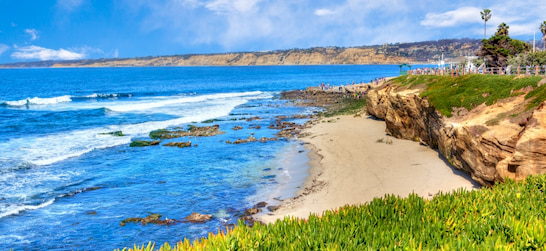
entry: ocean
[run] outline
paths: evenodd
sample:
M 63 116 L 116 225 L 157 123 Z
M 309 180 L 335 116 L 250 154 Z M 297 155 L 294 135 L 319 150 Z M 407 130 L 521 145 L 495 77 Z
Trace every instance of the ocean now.
M 379 77 L 399 75 L 398 65 L 335 65 L 327 66 L 175 67 L 135 68 L 0 69 L 0 250 L 111 250 L 154 241 L 159 245 L 165 242 L 174 243 L 185 238 L 194 240 L 225 229 L 237 221 L 237 215 L 261 201 L 271 203 L 293 196 L 297 186 L 289 187 L 296 180 L 302 183 L 308 169 L 306 150 L 299 141 L 284 139 L 276 141 L 229 144 L 225 142 L 250 137 L 273 137 L 279 130 L 267 128 L 279 117 L 315 113 L 317 108 L 296 107 L 278 97 L 281 91 L 299 89 L 326 83 L 333 85 L 366 82 Z M 186 129 L 190 126 L 218 125 L 224 134 L 208 137 L 187 137 L 164 140 L 160 145 L 144 147 L 129 147 L 133 140 L 149 140 L 149 132 L 159 129 Z M 172 225 L 138 224 L 134 223 L 120 224 L 124 219 L 157 213 L 168 219 L 182 220 L 193 212 L 213 215 L 213 219 L 205 223 L 180 222 Z M 162 146 L 166 143 L 191 141 L 194 146 L 185 148 Z M 306 119 L 288 119 L 302 125 Z M 111 134 L 122 131 L 123 136 Z

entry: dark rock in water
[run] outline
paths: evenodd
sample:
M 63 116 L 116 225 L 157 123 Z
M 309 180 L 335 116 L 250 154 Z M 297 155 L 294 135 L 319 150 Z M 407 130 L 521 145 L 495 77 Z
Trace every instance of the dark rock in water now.
M 294 115 L 289 118 L 293 119 L 305 119 L 312 118 L 315 116 L 311 115 L 299 114 L 298 115 Z
M 261 212 L 261 209 L 257 208 L 249 208 L 251 209 L 247 209 L 245 212 L 245 215 L 253 215 Z
M 165 181 L 161 181 L 157 182 L 157 184 L 165 184 L 167 182 Z
M 97 211 L 93 210 L 87 210 L 85 213 L 88 215 L 96 215 L 97 213 Z
M 233 144 L 239 144 L 243 143 L 254 142 L 258 140 L 255 137 L 251 136 L 249 136 L 248 139 L 239 139 L 233 142 Z
M 232 129 L 236 131 L 239 130 L 243 129 L 243 127 L 241 126 L 236 126 L 232 128 Z
M 265 168 L 265 169 L 262 170 L 264 171 L 271 171 L 273 169 L 269 168 Z
M 268 206 L 267 209 L 272 212 L 273 212 L 279 209 L 280 207 L 281 206 L 277 206 L 271 205 L 273 206 Z
M 121 226 L 125 226 L 128 223 L 140 223 L 143 218 L 133 217 L 135 218 L 128 218 L 124 220 L 120 223 Z
M 211 126 L 201 127 L 190 125 L 187 131 L 185 130 L 173 130 L 161 129 L 150 132 L 149 137 L 153 139 L 169 139 L 188 136 L 202 137 L 205 136 L 212 136 L 226 133 L 219 130 L 219 125 L 215 125 Z
M 103 187 L 90 187 L 88 188 L 84 188 L 83 191 L 93 191 L 105 188 Z
M 256 116 L 256 117 L 247 118 L 246 120 L 249 122 L 255 120 L 261 120 L 261 118 Z
M 240 219 L 244 220 L 247 225 L 249 225 L 253 223 L 254 222 L 254 218 L 251 216 L 244 216 L 240 217 Z
M 140 221 L 143 225 L 147 225 L 146 224 L 154 222 L 159 220 L 162 216 L 161 214 L 151 214 Z
M 159 145 L 160 141 L 144 141 L 136 140 L 138 141 L 133 141 L 130 143 L 130 147 L 143 147 L 155 145 Z
M 231 144 L 240 144 L 245 143 L 254 142 L 258 141 L 264 143 L 268 141 L 275 141 L 279 139 L 277 138 L 269 138 L 263 137 L 259 139 L 257 139 L 253 136 L 250 136 L 246 139 L 239 139 L 233 142 L 226 140 L 226 143 Z
M 255 207 L 259 208 L 263 208 L 267 206 L 267 203 L 265 202 L 261 202 L 257 203 Z
M 186 221 L 193 223 L 203 223 L 212 219 L 212 215 L 206 214 L 202 214 L 194 212 L 193 213 L 185 218 Z
M 122 132 L 123 131 L 113 131 L 115 132 L 101 133 L 99 134 L 102 135 L 111 135 L 120 137 L 125 136 Z
M 261 129 L 261 126 L 259 125 L 257 125 L 250 128 L 254 129 Z
M 135 218 L 130 218 L 123 220 L 119 225 L 124 226 L 128 223 L 140 223 L 143 225 L 149 224 L 149 223 L 153 224 L 164 225 L 171 225 L 176 223 L 177 221 L 173 219 L 169 219 L 161 220 L 159 219 L 163 216 L 160 214 L 155 214 L 151 213 L 151 214 L 144 218 L 134 217 Z
M 187 147 L 191 147 L 192 145 L 191 141 L 187 141 L 189 142 L 172 142 L 164 144 L 163 146 L 177 147 L 182 148 Z
M 223 120 L 217 119 L 210 119 L 208 120 L 202 121 L 202 123 L 212 123 L 221 121 Z

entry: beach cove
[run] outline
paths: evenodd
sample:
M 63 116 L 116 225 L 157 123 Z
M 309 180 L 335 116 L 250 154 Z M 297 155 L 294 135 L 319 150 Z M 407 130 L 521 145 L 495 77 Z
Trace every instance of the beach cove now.
M 321 215 L 324 210 L 334 210 L 347 204 L 354 205 L 363 204 L 387 194 L 392 194 L 407 197 L 410 193 L 415 193 L 423 198 L 430 199 L 439 192 L 448 192 L 462 188 L 469 190 L 481 187 L 473 181 L 467 173 L 453 168 L 435 151 L 417 142 L 402 140 L 386 135 L 385 130 L 385 122 L 366 116 L 343 115 L 330 118 L 317 120 L 312 126 L 304 131 L 305 137 L 300 138 L 311 151 L 309 155 L 311 159 L 309 172 L 309 176 L 296 197 L 285 201 L 279 209 L 272 214 L 260 216 L 258 219 L 268 224 L 287 217 L 307 218 L 311 214 Z

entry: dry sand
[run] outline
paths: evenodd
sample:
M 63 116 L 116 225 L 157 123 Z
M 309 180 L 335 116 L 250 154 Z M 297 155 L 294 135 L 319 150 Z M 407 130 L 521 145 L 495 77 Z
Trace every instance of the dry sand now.
M 425 198 L 431 198 L 440 191 L 448 192 L 459 188 L 474 189 L 480 187 L 465 173 L 455 169 L 442 159 L 437 152 L 416 142 L 396 139 L 385 134 L 385 122 L 375 120 L 366 116 L 361 117 L 347 116 L 340 116 L 332 118 L 328 118 L 306 130 L 311 135 L 301 139 L 311 148 L 311 156 L 309 175 L 302 189 L 298 192 L 299 196 L 285 201 L 279 209 L 271 214 L 257 217 L 263 222 L 269 223 L 287 216 L 306 218 L 312 213 L 319 215 L 326 210 L 335 209 L 348 204 L 362 204 L 387 194 L 393 194 L 405 197 L 413 192 Z

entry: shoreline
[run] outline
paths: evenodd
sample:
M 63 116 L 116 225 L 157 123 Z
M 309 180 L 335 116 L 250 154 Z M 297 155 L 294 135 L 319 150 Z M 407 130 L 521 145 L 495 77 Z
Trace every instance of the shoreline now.
M 378 197 L 382 197 L 386 194 L 393 194 L 406 197 L 413 192 L 426 199 L 430 199 L 439 192 L 448 192 L 461 188 L 468 190 L 480 188 L 479 184 L 471 179 L 470 175 L 449 165 L 435 150 L 412 141 L 398 139 L 385 134 L 385 122 L 377 120 L 367 116 L 341 115 L 326 119 L 315 120 L 310 128 L 305 129 L 303 135 L 309 136 L 299 138 L 308 150 L 309 162 L 308 176 L 294 197 L 284 200 L 278 209 L 273 212 L 256 215 L 256 220 L 267 224 L 286 217 L 295 217 L 305 219 L 311 214 L 321 215 L 325 210 L 334 210 L 347 204 L 357 205 L 366 203 Z

